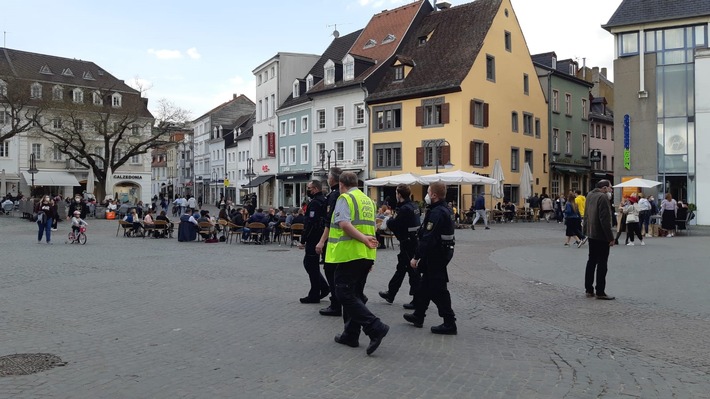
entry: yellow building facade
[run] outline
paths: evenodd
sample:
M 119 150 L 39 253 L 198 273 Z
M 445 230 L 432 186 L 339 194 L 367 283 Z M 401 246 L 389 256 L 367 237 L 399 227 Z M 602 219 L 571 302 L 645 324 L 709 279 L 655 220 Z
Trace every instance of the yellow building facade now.
M 381 93 L 374 93 L 369 104 L 372 121 L 370 138 L 371 148 L 371 177 L 380 177 L 402 173 L 431 174 L 444 171 L 444 164 L 453 164 L 450 170 L 460 170 L 493 176 L 495 160 L 499 160 L 504 174 L 504 191 L 511 201 L 522 207 L 520 184 L 525 162 L 529 161 L 533 178 L 532 193 L 540 193 L 547 184 L 547 106 L 524 37 L 509 0 L 479 0 L 473 3 L 431 13 L 423 22 L 414 36 L 414 45 L 401 49 L 405 53 L 392 63 L 393 75 L 385 77 Z M 418 72 L 440 71 L 444 74 L 451 57 L 471 57 L 471 49 L 457 46 L 474 46 L 479 48 L 474 60 L 468 60 L 469 67 L 455 87 L 446 77 L 434 72 L 427 76 L 414 76 Z M 449 193 L 449 201 L 460 201 L 459 209 L 469 209 L 477 192 L 484 191 L 489 195 L 491 187 L 463 185 L 458 193 Z M 386 129 L 391 118 L 385 112 L 398 109 L 401 117 L 401 129 Z M 391 153 L 382 153 L 382 149 L 395 149 L 398 142 L 401 147 L 400 165 L 386 158 Z M 465 24 L 468 15 L 487 13 L 489 20 Z M 460 28 L 476 31 L 476 24 L 490 24 L 485 33 L 461 32 Z M 407 82 L 412 77 L 413 88 L 398 89 L 396 84 Z M 382 189 L 372 188 L 370 194 L 373 198 L 382 197 Z M 421 199 L 424 192 L 415 186 L 412 191 L 416 199 Z M 487 208 L 501 200 L 486 195 Z M 417 71 L 426 62 L 428 71 Z M 460 34 L 452 37 L 458 26 Z M 430 64 L 438 61 L 442 67 Z

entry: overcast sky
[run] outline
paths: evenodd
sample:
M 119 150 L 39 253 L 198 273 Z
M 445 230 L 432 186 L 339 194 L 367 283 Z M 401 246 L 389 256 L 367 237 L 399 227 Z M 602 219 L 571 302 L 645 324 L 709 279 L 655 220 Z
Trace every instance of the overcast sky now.
M 196 117 L 231 98 L 232 93 L 245 94 L 254 100 L 255 81 L 251 70 L 280 51 L 321 54 L 332 40 L 333 24 L 343 35 L 363 27 L 375 13 L 407 3 L 412 0 L 313 0 L 309 2 L 276 0 L 269 2 L 208 0 L 199 2 L 179 0 L 169 2 L 153 0 L 93 1 L 3 0 L 0 26 L 7 48 L 92 61 L 129 84 L 137 78 L 150 89 L 146 95 L 154 106 L 159 98 L 166 98 L 187 109 Z M 532 54 L 555 50 L 559 59 L 577 58 L 581 66 L 584 57 L 588 66 L 608 67 L 612 80 L 613 36 L 600 28 L 611 16 L 622 0 L 511 0 Z M 449 0 L 454 6 L 465 1 Z

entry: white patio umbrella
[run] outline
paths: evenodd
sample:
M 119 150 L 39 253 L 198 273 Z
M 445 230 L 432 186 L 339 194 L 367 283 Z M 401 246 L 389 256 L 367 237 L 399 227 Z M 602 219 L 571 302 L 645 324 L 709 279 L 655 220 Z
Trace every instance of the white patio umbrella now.
M 399 174 L 390 176 L 386 176 L 378 178 L 367 180 L 364 182 L 366 186 L 396 186 L 400 184 L 405 184 L 409 185 L 416 184 L 420 183 L 420 176 L 416 174 L 410 173 Z
M 494 165 L 492 178 L 496 180 L 496 184 L 493 185 L 491 192 L 492 198 L 502 198 L 504 194 L 503 185 L 504 180 L 504 176 L 501 163 L 499 159 L 496 159 Z
M 6 187 L 7 182 L 6 181 L 6 174 L 5 169 L 2 169 L 0 172 L 0 195 L 4 195 L 7 194 Z
M 89 168 L 89 171 L 86 184 L 86 192 L 92 195 L 94 195 L 95 187 L 95 177 L 94 173 L 93 168 Z
M 534 179 L 528 162 L 525 162 L 524 167 L 523 173 L 521 174 L 520 189 L 520 193 L 522 197 L 522 204 L 532 195 L 532 185 Z
M 106 197 L 114 198 L 113 197 L 113 187 L 114 185 L 112 175 L 112 170 L 110 166 L 108 166 L 106 172 L 105 189 L 105 193 Z
M 428 184 L 434 182 L 442 182 L 450 184 L 489 184 L 493 185 L 497 183 L 495 179 L 480 175 L 459 170 L 455 171 L 421 176 L 420 180 L 422 184 Z
M 629 180 L 613 186 L 613 187 L 617 188 L 630 187 L 646 188 L 650 188 L 663 184 L 657 181 L 640 178 L 634 178 Z

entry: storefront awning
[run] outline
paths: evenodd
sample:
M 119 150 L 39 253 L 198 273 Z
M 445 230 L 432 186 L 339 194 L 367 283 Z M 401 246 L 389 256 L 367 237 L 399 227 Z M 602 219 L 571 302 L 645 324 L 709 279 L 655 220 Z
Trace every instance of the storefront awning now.
M 553 167 L 556 172 L 561 173 L 574 174 L 581 175 L 585 175 L 589 173 L 589 170 L 580 168 L 577 168 L 565 166 L 560 166 L 556 165 Z
M 71 173 L 59 171 L 40 171 L 34 174 L 34 184 L 37 186 L 80 186 L 80 184 L 76 177 Z M 29 172 L 23 171 L 22 173 L 23 177 L 28 184 L 31 184 L 32 180 L 32 176 Z
M 250 188 L 257 187 L 266 182 L 274 177 L 275 176 L 271 174 L 269 175 L 263 175 L 255 177 L 251 182 L 246 184 L 242 185 L 243 188 Z
M 296 172 L 292 173 L 282 173 L 277 175 L 276 177 L 278 180 L 297 181 L 302 181 L 307 180 L 311 177 L 311 172 Z

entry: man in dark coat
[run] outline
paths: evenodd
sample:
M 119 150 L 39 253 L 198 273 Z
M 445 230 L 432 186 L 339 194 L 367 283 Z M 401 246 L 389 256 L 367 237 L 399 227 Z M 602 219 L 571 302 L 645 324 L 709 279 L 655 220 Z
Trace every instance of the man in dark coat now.
M 615 243 L 614 235 L 612 228 L 613 213 L 609 201 L 611 197 L 612 188 L 609 180 L 601 180 L 596 184 L 596 188 L 589 193 L 586 198 L 584 222 L 589 244 L 589 250 L 585 273 L 585 286 L 586 296 L 591 298 L 595 297 L 594 279 L 596 271 L 596 299 L 611 300 L 615 297 L 607 295 L 605 290 L 606 282 L 607 266 L 610 249 Z
M 319 242 L 325 228 L 324 221 L 327 210 L 327 200 L 322 191 L 322 183 L 317 180 L 313 180 L 307 184 L 306 192 L 310 200 L 306 211 L 304 228 L 299 245 L 299 249 L 305 249 L 305 255 L 303 261 L 304 267 L 309 277 L 310 283 L 310 289 L 308 294 L 305 298 L 300 298 L 300 303 L 319 303 L 321 298 L 327 297 L 330 291 L 328 283 L 320 271 L 320 256 L 316 251 L 316 246 Z
M 327 211 L 325 217 L 324 224 L 325 228 L 320 240 L 316 247 L 317 254 L 326 254 L 326 245 L 330 229 L 329 227 L 338 197 L 340 196 L 339 185 L 339 179 L 342 172 L 340 168 L 334 167 L 330 169 L 328 176 L 328 184 L 331 190 L 327 197 Z M 334 278 L 336 265 L 324 261 L 324 273 L 331 291 L 330 304 L 327 308 L 320 309 L 319 314 L 327 316 L 342 316 L 342 307 L 335 294 L 335 287 Z

